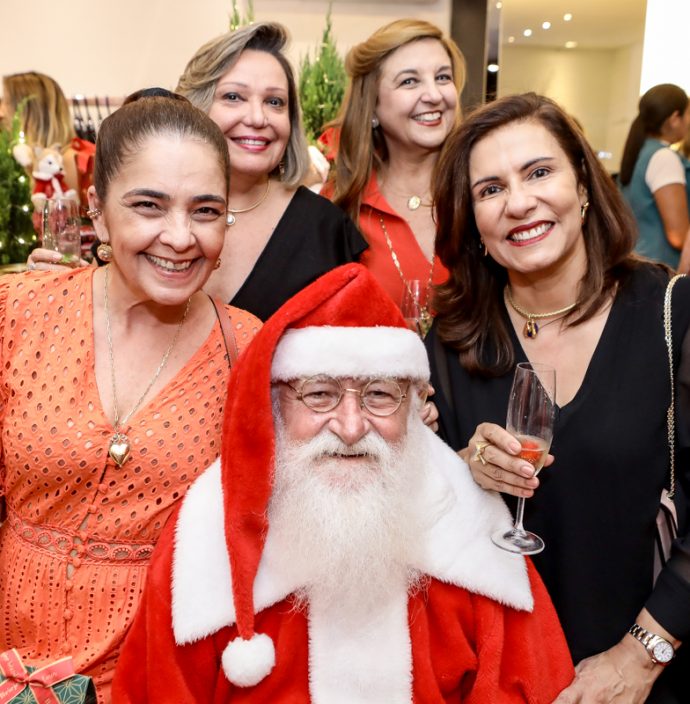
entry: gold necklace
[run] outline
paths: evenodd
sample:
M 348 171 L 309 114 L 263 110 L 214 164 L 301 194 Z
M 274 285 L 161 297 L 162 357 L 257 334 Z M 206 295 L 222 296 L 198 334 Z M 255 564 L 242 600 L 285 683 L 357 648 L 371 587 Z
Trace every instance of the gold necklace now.
M 428 293 L 431 289 L 433 277 L 435 261 L 435 256 L 431 263 L 429 275 L 426 288 L 427 292 L 427 302 L 420 304 L 420 317 L 417 324 L 419 329 L 420 336 L 424 338 L 428 332 L 433 321 L 433 317 L 429 311 L 428 300 Z M 383 232 L 394 264 L 399 274 L 409 296 L 413 299 L 413 295 L 408 281 L 405 277 L 402 270 L 397 254 L 394 249 L 392 242 L 382 217 L 378 217 Z
M 268 179 L 266 188 L 260 199 L 252 205 L 245 208 L 237 209 L 227 208 L 226 217 L 226 222 L 228 226 L 234 225 L 236 221 L 235 215 L 248 212 L 260 206 L 265 200 L 268 194 L 270 186 L 270 179 Z
M 532 339 L 536 339 L 540 328 L 536 321 L 542 319 L 558 316 L 562 317 L 576 307 L 577 302 L 564 307 L 555 311 L 544 313 L 532 313 L 523 309 L 516 304 L 513 299 L 509 287 L 506 287 L 505 292 L 506 299 L 512 308 L 522 317 L 527 319 L 523 329 L 523 335 L 527 338 Z M 542 327 L 547 325 L 554 321 L 550 321 L 549 323 L 545 323 Z
M 177 341 L 191 305 L 191 296 L 188 300 L 181 320 L 177 328 L 172 341 L 166 350 L 161 361 L 152 378 L 139 398 L 130 411 L 120 420 L 119 413 L 116 386 L 114 357 L 109 307 L 108 286 L 109 282 L 109 265 L 105 269 L 104 303 L 106 318 L 106 332 L 111 372 L 111 380 L 114 411 L 114 433 L 109 443 L 108 453 L 118 466 L 122 467 L 130 455 L 131 449 L 128 436 L 119 430 L 139 407 L 162 372 Z

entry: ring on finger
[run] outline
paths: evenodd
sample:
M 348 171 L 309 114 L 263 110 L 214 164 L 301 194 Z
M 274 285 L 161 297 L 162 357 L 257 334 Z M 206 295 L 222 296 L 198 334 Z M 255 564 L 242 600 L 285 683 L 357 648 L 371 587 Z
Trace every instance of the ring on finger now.
M 479 441 L 475 443 L 475 452 L 473 456 L 473 460 L 477 460 L 481 462 L 485 466 L 487 462 L 484 456 L 485 449 L 491 444 L 488 442 L 483 441 Z

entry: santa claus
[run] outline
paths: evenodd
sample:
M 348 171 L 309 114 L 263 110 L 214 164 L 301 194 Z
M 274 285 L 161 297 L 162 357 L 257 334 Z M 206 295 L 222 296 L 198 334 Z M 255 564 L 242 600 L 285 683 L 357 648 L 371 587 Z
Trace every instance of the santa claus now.
M 573 668 L 557 616 L 530 560 L 495 548 L 490 534 L 512 522 L 500 496 L 479 489 L 462 461 L 421 422 L 418 412 L 425 399 L 430 366 L 418 335 L 406 329 L 400 313 L 362 266 L 349 265 L 329 273 L 288 302 L 265 325 L 233 371 L 226 410 L 222 457 L 193 485 L 160 542 L 151 565 L 144 599 L 124 646 L 114 682 L 114 703 L 389 704 L 551 702 L 573 677 Z

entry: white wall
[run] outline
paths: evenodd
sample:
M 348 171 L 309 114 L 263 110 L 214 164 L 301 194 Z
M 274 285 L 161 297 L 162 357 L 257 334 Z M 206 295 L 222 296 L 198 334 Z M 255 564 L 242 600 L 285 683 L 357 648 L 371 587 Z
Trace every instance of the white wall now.
M 501 49 L 498 94 L 503 95 L 528 91 L 534 91 L 554 99 L 581 123 L 590 142 L 596 151 L 611 153 L 612 157 L 604 162 L 608 170 L 617 172 L 624 141 L 630 123 L 636 113 L 637 94 L 641 57 L 641 45 L 614 50 L 576 50 L 515 47 L 505 44 Z
M 232 0 L 68 0 L 62 3 L 51 0 L 0 0 L 0 75 L 30 70 L 46 72 L 59 82 L 67 96 L 76 94 L 122 96 L 142 87 L 157 85 L 173 88 L 188 59 L 207 40 L 228 30 Z M 371 2 L 334 0 L 332 14 L 334 34 L 342 51 L 370 35 L 378 26 L 401 17 L 414 16 L 434 22 L 447 31 L 450 20 L 450 0 L 379 0 Z M 328 0 L 253 0 L 256 20 L 274 20 L 286 24 L 293 38 L 290 56 L 297 69 L 301 57 L 317 45 L 323 30 Z M 246 8 L 246 1 L 237 3 Z

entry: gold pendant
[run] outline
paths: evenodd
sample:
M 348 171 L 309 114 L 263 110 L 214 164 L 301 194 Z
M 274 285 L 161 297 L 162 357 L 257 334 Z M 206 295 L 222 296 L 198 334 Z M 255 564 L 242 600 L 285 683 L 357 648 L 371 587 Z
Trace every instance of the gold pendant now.
M 429 312 L 425 310 L 420 312 L 420 317 L 418 323 L 419 333 L 421 338 L 424 339 L 428 333 L 430 329 L 433 322 L 433 319 Z
M 525 324 L 523 332 L 524 336 L 530 339 L 534 339 L 538 336 L 539 327 L 536 321 L 532 319 L 528 319 L 528 320 Z
M 420 207 L 421 203 L 421 199 L 418 195 L 413 195 L 408 199 L 407 204 L 408 209 L 414 211 Z
M 119 467 L 122 467 L 130 455 L 130 446 L 129 441 L 126 435 L 122 433 L 116 432 L 111 439 L 108 451 L 109 455 Z

